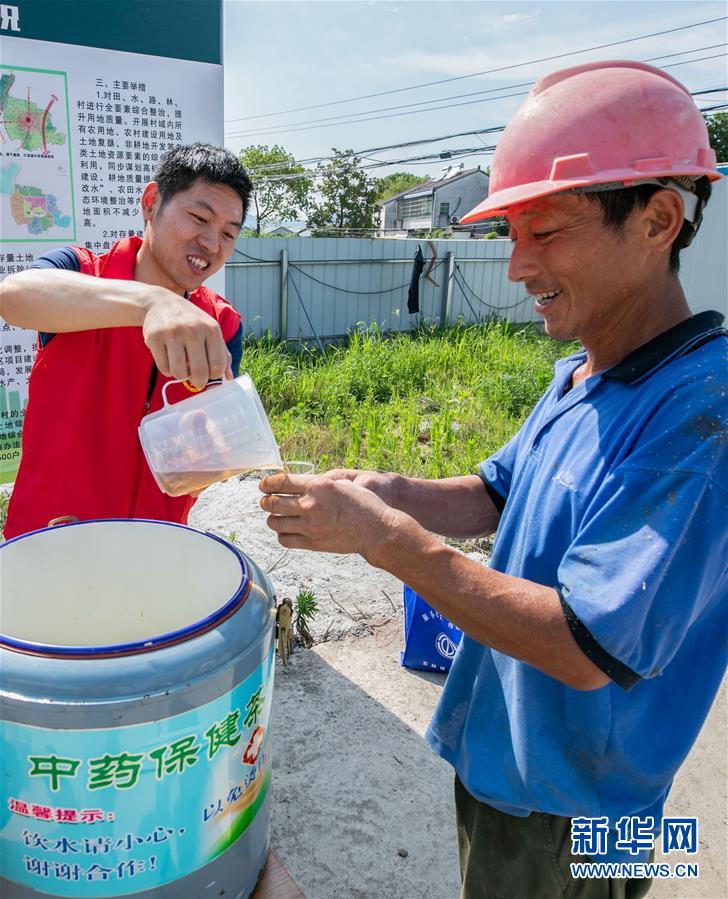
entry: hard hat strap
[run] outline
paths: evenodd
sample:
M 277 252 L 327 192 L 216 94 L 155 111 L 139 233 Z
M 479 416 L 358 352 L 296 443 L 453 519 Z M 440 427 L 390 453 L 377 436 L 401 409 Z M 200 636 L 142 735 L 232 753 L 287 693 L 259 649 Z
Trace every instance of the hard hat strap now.
M 684 217 L 690 224 L 696 224 L 698 203 L 699 199 L 697 195 L 676 183 L 670 179 L 661 179 L 663 180 L 645 181 L 641 181 L 637 184 L 654 184 L 674 191 L 680 195 L 683 201 L 684 209 Z
M 702 222 L 705 203 L 697 194 L 687 188 L 691 180 L 682 175 L 680 184 L 674 179 L 663 178 L 658 180 L 641 181 L 637 184 L 654 184 L 674 191 L 682 197 L 684 209 L 684 219 L 690 226 L 691 232 L 683 244 L 683 248 L 689 247 L 695 237 Z
M 683 200 L 684 212 L 684 219 L 694 226 L 696 232 L 702 217 L 702 205 L 699 210 L 699 199 L 697 195 L 669 178 L 636 181 L 626 184 L 622 182 L 609 182 L 601 184 L 593 184 L 572 188 L 566 192 L 581 193 L 592 193 L 605 191 L 618 190 L 645 185 L 653 185 L 674 191 L 680 195 Z

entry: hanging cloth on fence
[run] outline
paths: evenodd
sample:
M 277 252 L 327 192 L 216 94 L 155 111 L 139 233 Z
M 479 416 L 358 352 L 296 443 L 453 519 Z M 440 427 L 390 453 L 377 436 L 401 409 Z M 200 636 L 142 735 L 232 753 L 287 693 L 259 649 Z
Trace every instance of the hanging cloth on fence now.
M 431 240 L 427 242 L 431 252 L 431 258 L 424 276 L 426 281 L 428 281 L 439 289 L 440 285 L 431 275 L 431 273 L 436 266 L 437 258 L 437 249 L 435 245 Z
M 419 301 L 419 282 L 424 266 L 424 257 L 419 243 L 418 248 L 414 256 L 412 273 L 408 293 L 408 313 L 413 314 L 420 312 Z

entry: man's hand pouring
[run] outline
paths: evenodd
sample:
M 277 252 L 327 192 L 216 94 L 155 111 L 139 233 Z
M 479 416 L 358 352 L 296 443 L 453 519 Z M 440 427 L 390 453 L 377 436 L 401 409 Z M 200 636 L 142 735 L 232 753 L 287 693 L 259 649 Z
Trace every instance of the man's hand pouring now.
M 339 553 L 358 553 L 375 566 L 380 552 L 396 533 L 399 520 L 410 517 L 392 508 L 370 490 L 332 471 L 333 478 L 328 474 L 318 475 L 301 475 L 275 474 L 262 478 L 259 489 L 265 494 L 260 501 L 261 508 L 269 513 L 267 525 L 277 533 L 280 544 L 285 547 Z
M 141 325 L 145 341 L 161 374 L 180 380 L 189 379 L 193 386 L 202 389 L 211 379 L 232 378 L 231 358 L 218 323 L 215 319 L 182 296 L 162 286 L 144 282 L 91 277 L 79 272 L 45 269 L 29 269 L 8 277 L 0 286 L 0 316 L 9 324 L 32 330 L 59 333 Z
M 231 357 L 223 338 L 219 324 L 209 315 L 184 298 L 158 286 L 146 286 L 147 295 L 144 302 L 142 327 L 145 341 L 154 358 L 158 369 L 165 375 L 182 380 L 188 379 L 194 387 L 202 390 L 211 379 L 232 378 Z

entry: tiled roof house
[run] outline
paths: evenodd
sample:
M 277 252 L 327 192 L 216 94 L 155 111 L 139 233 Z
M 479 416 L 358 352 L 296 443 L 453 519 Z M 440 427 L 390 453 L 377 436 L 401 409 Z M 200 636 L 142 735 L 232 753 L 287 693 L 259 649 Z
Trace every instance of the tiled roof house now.
M 457 223 L 462 216 L 487 197 L 489 178 L 479 167 L 466 170 L 461 165 L 448 168 L 439 179 L 434 179 L 389 198 L 381 204 L 380 221 L 380 235 L 385 236 L 404 236 L 435 228 L 446 228 Z

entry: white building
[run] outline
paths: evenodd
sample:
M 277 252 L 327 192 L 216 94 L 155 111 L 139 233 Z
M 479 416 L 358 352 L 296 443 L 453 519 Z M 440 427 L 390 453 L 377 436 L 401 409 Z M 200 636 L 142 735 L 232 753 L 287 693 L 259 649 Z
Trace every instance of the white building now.
M 436 228 L 448 228 L 458 223 L 459 219 L 488 196 L 489 177 L 478 167 L 466 171 L 462 162 L 445 170 L 440 177 L 417 186 L 388 199 L 381 204 L 380 221 L 380 236 L 393 237 L 417 236 L 421 232 Z

